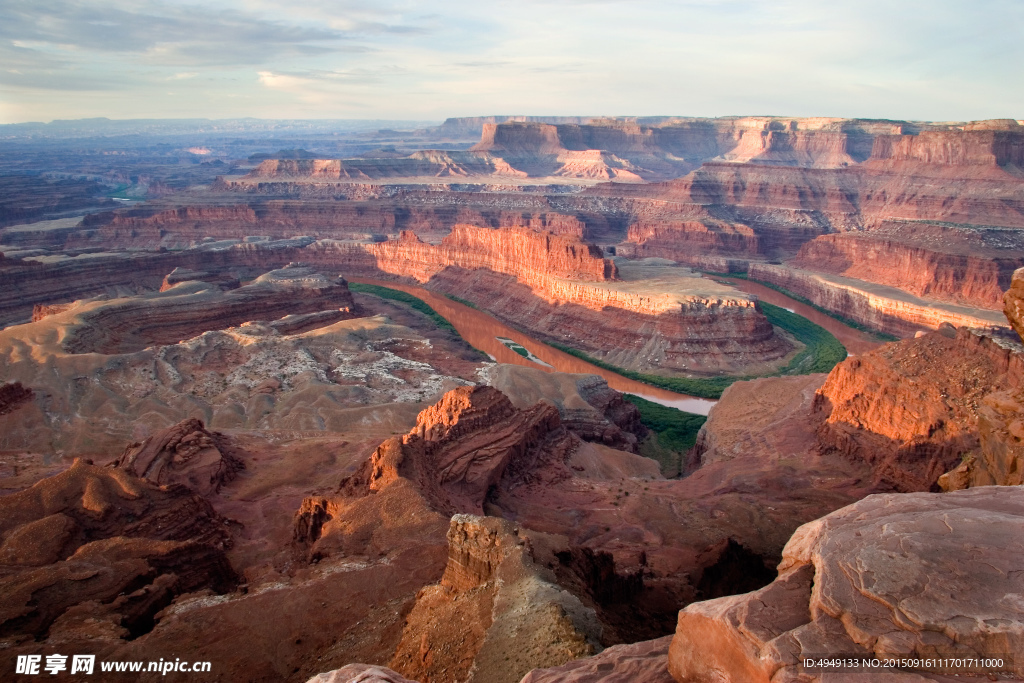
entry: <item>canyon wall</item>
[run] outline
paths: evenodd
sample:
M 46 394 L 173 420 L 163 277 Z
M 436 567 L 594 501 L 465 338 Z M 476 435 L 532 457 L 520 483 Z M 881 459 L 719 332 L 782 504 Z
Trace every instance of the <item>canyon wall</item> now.
M 222 245 L 182 251 L 138 252 L 123 251 L 40 256 L 27 259 L 9 259 L 13 265 L 0 267 L 0 325 L 28 321 L 37 305 L 61 304 L 92 296 L 121 296 L 160 289 L 165 276 L 180 267 L 188 270 L 214 272 L 232 270 L 252 277 L 301 259 L 302 247 L 313 242 L 308 239 Z
M 331 279 L 309 268 L 292 266 L 265 273 L 246 286 L 223 292 L 218 286 L 200 282 L 185 282 L 161 292 L 119 299 L 80 302 L 55 314 L 68 323 L 61 340 L 62 348 L 69 353 L 92 353 L 111 354 L 132 352 L 150 346 L 173 344 L 210 330 L 235 326 L 258 317 L 271 322 L 289 316 L 331 311 L 335 321 L 356 317 L 355 306 L 345 281 L 341 278 Z
M 926 301 L 896 290 L 892 290 L 861 281 L 831 278 L 808 271 L 781 266 L 758 263 L 749 263 L 748 274 L 751 279 L 775 285 L 807 299 L 816 305 L 875 330 L 902 337 L 912 335 L 919 330 L 938 329 L 944 322 L 957 327 L 992 329 L 1006 326 L 1002 316 L 988 313 L 983 310 Z
M 523 226 L 563 234 L 585 235 L 586 224 L 576 215 L 555 210 L 544 197 L 498 198 L 470 193 L 447 192 L 443 193 L 411 193 L 390 200 L 372 199 L 361 201 L 320 201 L 256 200 L 246 203 L 217 203 L 175 207 L 146 206 L 86 216 L 78 223 L 59 228 L 26 226 L 0 234 L 0 243 L 19 249 L 60 247 L 69 249 L 101 246 L 105 248 L 182 248 L 213 239 L 242 239 L 251 235 L 278 239 L 301 235 L 333 239 L 380 239 L 405 229 L 445 233 L 458 223 L 495 227 Z
M 380 270 L 425 282 L 450 265 L 465 269 L 485 268 L 494 272 L 513 276 L 526 285 L 540 289 L 549 287 L 555 279 L 591 282 L 613 280 L 617 277 L 614 262 L 604 258 L 599 248 L 576 237 L 550 234 L 521 228 L 494 230 L 467 225 L 456 225 L 438 246 L 423 243 L 413 232 L 403 232 L 398 239 L 364 247 L 376 258 Z
M 1024 265 L 1024 232 L 1019 230 L 961 229 L 939 225 L 890 223 L 873 232 L 825 235 L 805 243 L 789 265 L 803 269 L 821 271 L 896 287 L 917 296 L 968 306 L 1001 310 L 1003 293 L 1009 287 L 1014 270 Z
M 924 131 L 917 135 L 879 135 L 874 140 L 870 158 L 871 163 L 884 164 L 896 162 L 919 162 L 930 165 L 991 167 L 1012 165 L 1024 168 L 1024 137 L 1021 126 L 1008 120 L 1004 130 Z

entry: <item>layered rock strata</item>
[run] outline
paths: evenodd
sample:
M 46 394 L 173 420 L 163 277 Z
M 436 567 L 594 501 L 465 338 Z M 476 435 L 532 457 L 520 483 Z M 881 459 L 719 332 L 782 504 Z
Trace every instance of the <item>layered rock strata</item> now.
M 635 369 L 650 369 L 656 366 L 679 370 L 690 368 L 699 372 L 737 371 L 754 363 L 778 360 L 791 351 L 789 344 L 776 335 L 754 299 L 721 287 L 713 292 L 699 279 L 678 278 L 651 286 L 641 278 L 619 283 L 616 266 L 594 246 L 569 237 L 537 233 L 523 229 L 491 230 L 459 225 L 438 245 L 430 245 L 407 233 L 397 240 L 349 250 L 347 264 L 355 272 L 368 272 L 364 252 L 373 256 L 375 271 L 414 278 L 433 289 L 469 298 L 494 314 L 552 340 L 596 354 L 618 364 Z
M 491 489 L 500 485 L 505 488 L 514 486 L 521 477 L 531 478 L 545 464 L 560 465 L 578 441 L 561 426 L 557 409 L 550 404 L 540 403 L 526 410 L 517 411 L 507 397 L 491 386 L 458 388 L 446 394 L 440 402 L 421 412 L 410 434 L 388 440 L 378 448 L 360 471 L 342 483 L 342 490 L 364 495 L 382 489 L 400 478 L 414 482 L 432 507 L 447 514 L 458 512 L 481 514 Z
M 223 484 L 232 479 L 239 470 L 244 469 L 243 461 L 234 453 L 235 449 L 228 438 L 220 433 L 207 431 L 201 420 L 192 418 L 149 437 L 143 442 L 129 444 L 114 465 L 157 485 L 182 484 L 202 494 L 215 494 Z
M 905 291 L 850 278 L 816 273 L 784 266 L 750 262 L 747 273 L 751 279 L 775 285 L 809 300 L 814 304 L 875 330 L 898 336 L 909 336 L 919 331 L 937 329 L 943 324 L 987 330 L 1004 327 L 1004 317 L 992 311 L 919 298 Z
M 919 297 L 967 306 L 999 310 L 1002 306 L 1003 292 L 1009 288 L 1013 271 L 1024 264 L 1024 241 L 1019 230 L 970 228 L 963 229 L 934 225 L 900 222 L 891 222 L 872 232 L 825 235 L 806 243 L 789 265 L 802 269 L 820 271 L 895 287 Z
M 181 283 L 160 293 L 106 301 L 84 302 L 68 309 L 62 314 L 74 320 L 62 342 L 63 348 L 70 353 L 121 353 L 151 346 L 175 343 L 208 330 L 234 326 L 253 319 L 254 315 L 273 320 L 289 315 L 311 313 L 330 309 L 338 312 L 336 320 L 354 317 L 354 303 L 345 281 L 340 278 L 332 280 L 308 267 L 291 266 L 262 275 L 245 287 L 224 292 L 219 287 L 194 281 Z
M 543 553 L 544 536 L 518 529 L 513 523 L 496 518 L 454 515 L 448 534 L 449 558 L 441 583 L 421 590 L 415 607 L 406 619 L 405 633 L 389 666 L 407 676 L 421 681 L 516 683 L 533 667 L 553 666 L 594 653 L 598 649 L 601 627 L 592 608 L 588 609 L 578 598 L 556 584 L 554 573 L 538 564 L 534 555 Z
M 74 621 L 88 615 L 111 623 L 111 629 L 135 636 L 152 629 L 154 615 L 178 595 L 201 589 L 230 590 L 238 581 L 222 550 L 232 540 L 227 523 L 206 501 L 182 486 L 159 487 L 116 468 L 100 468 L 77 459 L 72 467 L 25 490 L 0 498 L 0 560 L 5 606 L 0 612 L 0 631 L 8 637 L 27 634 L 42 638 L 58 620 Z M 86 605 L 82 614 L 72 614 L 76 605 Z
M 817 433 L 820 448 L 869 464 L 875 472 L 875 481 L 902 491 L 926 491 L 935 487 L 939 476 L 959 464 L 961 457 L 979 447 L 979 410 L 988 394 L 1016 386 L 1021 376 L 1022 355 L 965 329 L 954 332 L 948 329 L 884 346 L 860 356 L 849 358 L 835 367 L 815 397 L 814 410 L 825 418 Z
M 519 197 L 482 195 L 451 190 L 444 192 L 396 190 L 375 198 L 344 197 L 348 201 L 331 201 L 310 197 L 301 201 L 255 199 L 241 204 L 236 197 L 228 205 L 217 202 L 180 207 L 144 206 L 87 216 L 77 225 L 61 231 L 8 231 L 0 241 L 23 248 L 34 246 L 76 248 L 100 244 L 108 247 L 159 248 L 183 248 L 211 239 L 241 239 L 251 235 L 278 240 L 302 234 L 321 239 L 381 239 L 404 230 L 445 233 L 455 225 L 463 223 L 493 227 L 523 226 L 559 233 L 583 235 L 587 225 L 574 214 L 557 211 L 544 196 Z
M 469 270 L 483 268 L 505 275 L 511 275 L 530 287 L 557 290 L 559 280 L 590 282 L 616 279 L 616 269 L 613 262 L 605 258 L 598 247 L 573 236 L 557 235 L 520 228 L 494 230 L 459 224 L 436 246 L 424 243 L 412 232 L 403 232 L 397 240 L 365 246 L 366 250 L 376 258 L 378 267 L 384 272 L 411 277 L 423 283 L 449 266 Z
M 875 495 L 799 528 L 786 545 L 776 581 L 759 591 L 690 605 L 681 612 L 669 652 L 669 670 L 679 683 L 713 680 L 741 680 L 755 683 L 784 680 L 827 681 L 830 674 L 802 667 L 802 658 L 841 653 L 890 658 L 988 657 L 1019 652 L 1024 645 L 1024 621 L 1015 597 L 1024 591 L 1019 564 L 1024 517 L 1024 497 L 1019 487 L 990 487 L 945 494 Z M 946 680 L 952 669 L 922 667 L 912 672 L 886 673 L 895 680 Z M 1014 659 L 1010 673 L 1024 677 L 1024 665 Z
M 480 372 L 485 383 L 496 388 L 506 395 L 517 409 L 527 409 L 542 400 L 553 402 L 558 409 L 563 426 L 587 441 L 594 441 L 617 449 L 636 452 L 639 443 L 648 433 L 640 421 L 640 415 L 635 405 L 623 399 L 622 394 L 610 388 L 605 380 L 596 375 L 584 375 L 546 372 L 542 370 L 509 364 L 495 364 Z

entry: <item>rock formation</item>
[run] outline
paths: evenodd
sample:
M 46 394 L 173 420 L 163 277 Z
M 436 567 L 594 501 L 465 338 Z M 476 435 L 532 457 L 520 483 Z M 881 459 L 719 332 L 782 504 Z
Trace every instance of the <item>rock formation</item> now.
M 1016 597 L 1024 591 L 1019 564 L 1024 517 L 1024 498 L 1019 487 L 990 487 L 945 494 L 875 495 L 799 528 L 785 548 L 777 580 L 759 591 L 690 605 L 681 612 L 669 653 L 669 670 L 679 683 L 713 680 L 763 682 L 785 680 L 823 681 L 831 675 L 800 666 L 802 657 L 844 653 L 883 657 L 983 657 L 1020 652 L 1024 645 L 1024 623 Z M 934 680 L 925 668 L 901 674 L 899 680 Z M 1024 676 L 1024 667 L 1014 659 L 1012 673 Z M 940 675 L 954 672 L 944 667 L 931 670 Z
M 944 490 L 958 490 L 972 487 L 994 485 L 1015 486 L 1024 485 L 1024 398 L 1019 389 L 994 392 L 985 396 L 978 407 L 977 418 L 979 441 L 978 447 L 963 454 L 961 463 L 954 469 L 939 477 L 938 484 Z
M 35 391 L 35 401 L 20 402 L 16 411 L 0 415 L 0 449 L 63 453 L 104 459 L 124 450 L 125 441 L 140 442 L 188 418 L 201 418 L 211 431 L 268 429 L 292 432 L 341 432 L 382 405 L 401 417 L 401 431 L 408 429 L 420 407 L 417 402 L 434 400 L 446 391 L 473 381 L 481 358 L 464 343 L 417 316 L 370 300 L 367 304 L 416 329 L 393 323 L 381 316 L 345 320 L 321 319 L 319 314 L 291 315 L 270 324 L 250 324 L 226 330 L 211 330 L 181 342 L 115 355 L 71 354 L 61 347 L 70 330 L 81 329 L 73 310 L 35 322 L 0 330 L 0 366 L 5 377 Z M 194 283 L 165 292 L 185 304 L 188 296 L 179 290 L 194 288 L 200 301 L 216 300 L 223 295 L 216 287 Z M 178 308 L 185 316 L 195 313 L 215 327 L 221 325 L 197 304 Z M 198 333 L 189 317 L 167 322 Z M 21 354 L 31 348 L 32 361 Z M 282 311 L 287 311 L 287 301 L 281 296 Z M 247 317 L 267 312 L 248 310 Z M 73 378 L 90 376 L 88 383 Z
M 280 270 L 268 272 L 242 288 L 223 292 L 216 286 L 195 282 L 182 283 L 157 294 L 80 304 L 65 311 L 62 315 L 73 322 L 62 342 L 63 349 L 71 353 L 122 353 L 150 346 L 175 343 L 209 330 L 233 326 L 253 319 L 255 314 L 272 321 L 283 316 L 317 312 L 329 309 L 338 311 L 337 320 L 354 317 L 354 304 L 345 281 L 339 277 L 333 281 L 308 267 L 293 265 Z
M 521 683 L 632 683 L 642 681 L 646 683 L 676 683 L 668 670 L 668 652 L 672 636 L 667 636 L 659 639 L 611 647 L 594 656 L 576 660 L 555 667 L 534 669 L 523 678 Z
M 201 281 L 219 285 L 224 289 L 235 289 L 241 285 L 238 279 L 227 274 L 214 274 L 203 271 L 196 271 L 181 267 L 177 267 L 165 276 L 160 287 L 161 292 L 166 291 L 176 285 L 184 282 L 193 281 Z
M 751 279 L 777 286 L 809 300 L 814 304 L 874 330 L 901 337 L 910 336 L 919 331 L 937 329 L 943 325 L 991 330 L 1005 326 L 1005 318 L 994 311 L 919 298 L 903 290 L 879 285 L 866 281 L 803 270 L 785 266 L 750 262 L 747 272 Z
M 0 415 L 4 415 L 12 412 L 32 399 L 34 395 L 31 389 L 26 388 L 20 382 L 16 382 L 6 383 L 0 386 Z
M 136 637 L 152 628 L 154 615 L 177 595 L 201 589 L 230 590 L 237 580 L 222 550 L 231 541 L 227 524 L 206 501 L 182 486 L 158 487 L 120 470 L 96 467 L 78 459 L 72 467 L 25 490 L 0 498 L 0 564 L 5 568 L 1 579 L 6 600 L 0 615 L 0 631 L 9 636 L 27 634 L 42 638 L 56 621 L 81 619 L 83 615 L 70 615 L 75 605 L 92 605 L 83 611 Z
M 521 478 L 532 479 L 544 465 L 553 466 L 555 474 L 577 442 L 561 425 L 557 409 L 549 404 L 541 403 L 523 411 L 516 410 L 505 395 L 490 386 L 458 388 L 446 394 L 441 401 L 420 413 L 416 425 L 408 435 L 388 440 L 378 448 L 359 472 L 342 483 L 342 490 L 364 495 L 383 488 L 400 478 L 413 481 L 434 509 L 447 514 L 458 512 L 483 514 L 483 508 L 492 487 L 513 487 Z
M 543 544 L 548 539 L 517 528 L 513 523 L 496 518 L 454 515 L 448 534 L 449 559 L 440 584 L 423 589 L 408 617 L 402 639 L 389 666 L 416 680 L 438 683 L 474 682 L 517 683 L 529 669 L 540 666 L 551 666 L 594 653 L 602 630 L 594 612 L 555 583 L 554 573 L 536 563 L 534 546 Z
M 538 233 L 521 228 L 493 230 L 458 225 L 439 245 L 430 245 L 407 233 L 397 240 L 350 249 L 339 254 L 353 273 L 382 273 L 415 278 L 432 289 L 469 298 L 488 311 L 555 342 L 566 344 L 632 369 L 648 370 L 656 367 L 712 373 L 718 371 L 738 372 L 754 363 L 778 361 L 790 350 L 789 344 L 776 335 L 752 298 L 721 287 L 713 291 L 699 278 L 676 276 L 648 286 L 642 279 L 620 283 L 614 263 L 602 257 L 597 248 L 576 238 Z M 365 260 L 370 253 L 372 266 Z
M 1005 293 L 1003 299 L 1003 311 L 1010 324 L 1019 337 L 1024 341 L 1024 270 L 1019 269 L 1013 273 L 1013 278 L 1010 286 Z
M 238 470 L 244 469 L 244 463 L 236 454 L 228 438 L 220 433 L 207 431 L 201 420 L 192 418 L 149 437 L 143 442 L 130 444 L 114 465 L 157 485 L 182 484 L 204 495 L 214 493 L 226 482 L 233 478 Z
M 957 332 L 935 333 L 890 344 L 838 364 L 815 397 L 814 410 L 825 418 L 817 433 L 820 447 L 869 464 L 875 471 L 875 481 L 902 491 L 927 491 L 936 485 L 938 477 L 958 464 L 961 457 L 979 445 L 978 410 L 985 396 L 995 390 L 1015 385 L 1020 376 L 1021 356 L 963 328 Z
M 895 287 L 917 296 L 967 306 L 999 310 L 1002 306 L 1003 292 L 1009 288 L 1013 271 L 1024 264 L 1024 243 L 1018 230 L 973 228 L 967 229 L 907 222 L 888 222 L 880 228 L 867 233 L 852 233 L 825 235 L 805 243 L 790 264 L 797 268 L 820 271 Z
M 385 667 L 360 664 L 350 664 L 336 670 L 319 674 L 308 680 L 307 683 L 416 683 Z
M 556 373 L 510 364 L 496 364 L 480 372 L 485 383 L 496 388 L 509 397 L 516 409 L 527 409 L 542 400 L 552 401 L 558 409 L 562 424 L 585 440 L 598 442 L 617 449 L 636 452 L 638 443 L 646 436 L 647 431 L 640 422 L 639 412 L 634 405 L 623 399 L 622 394 L 609 388 L 606 381 L 595 375 L 583 375 Z

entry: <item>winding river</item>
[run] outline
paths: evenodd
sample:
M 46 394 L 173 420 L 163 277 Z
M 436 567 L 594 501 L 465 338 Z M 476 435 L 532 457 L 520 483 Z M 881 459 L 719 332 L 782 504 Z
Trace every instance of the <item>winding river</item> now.
M 611 387 L 621 392 L 633 394 L 659 404 L 706 416 L 716 401 L 673 392 L 630 379 L 582 360 L 545 344 L 502 323 L 486 312 L 472 308 L 424 288 L 388 281 L 355 277 L 349 277 L 352 282 L 381 286 L 405 292 L 421 299 L 448 321 L 469 344 L 488 354 L 498 362 L 516 364 L 548 371 L 595 374 L 605 379 Z M 729 283 L 744 291 L 756 294 L 765 301 L 790 309 L 829 330 L 854 353 L 861 353 L 871 347 L 870 337 L 774 290 L 743 280 L 730 280 Z M 498 339 L 500 337 L 511 340 L 523 346 L 550 368 L 517 354 Z

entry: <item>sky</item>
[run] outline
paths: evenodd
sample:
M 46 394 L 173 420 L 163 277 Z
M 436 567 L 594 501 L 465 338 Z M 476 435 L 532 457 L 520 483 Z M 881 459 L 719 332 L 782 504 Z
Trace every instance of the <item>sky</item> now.
M 1024 119 L 1024 0 L 458 0 L 405 2 L 396 0 L 204 0 L 141 0 L 0 0 L 0 123 L 85 118 L 348 118 L 442 120 L 448 117 L 498 114 L 642 116 L 651 115 L 710 116 L 735 115 L 833 116 L 925 120 Z

